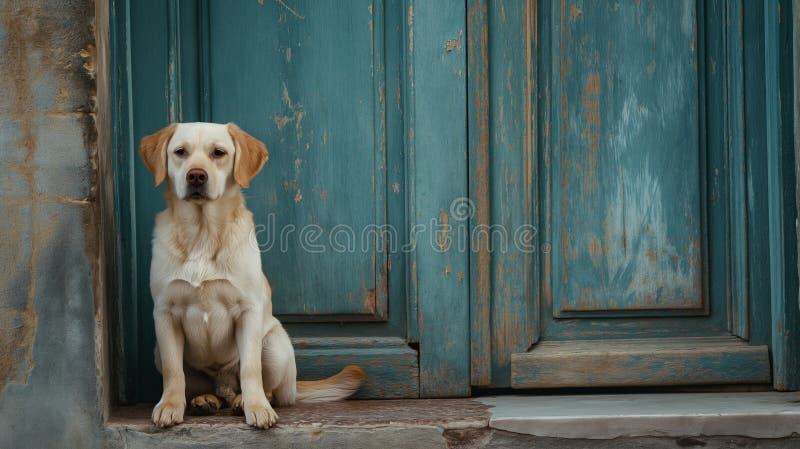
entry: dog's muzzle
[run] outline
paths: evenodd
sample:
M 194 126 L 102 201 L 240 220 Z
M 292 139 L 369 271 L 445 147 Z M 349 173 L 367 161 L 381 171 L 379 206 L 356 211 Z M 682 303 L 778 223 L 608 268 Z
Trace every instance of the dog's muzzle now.
M 206 171 L 202 169 L 196 168 L 188 171 L 186 175 L 187 189 L 186 199 L 197 200 L 207 199 L 205 192 L 205 186 L 208 179 L 208 175 Z

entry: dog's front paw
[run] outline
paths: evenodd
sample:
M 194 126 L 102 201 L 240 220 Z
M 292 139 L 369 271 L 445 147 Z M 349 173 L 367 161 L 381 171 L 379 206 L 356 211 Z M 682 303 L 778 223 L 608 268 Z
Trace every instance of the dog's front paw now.
M 189 413 L 192 415 L 202 416 L 213 415 L 217 413 L 222 408 L 222 404 L 219 398 L 212 394 L 204 394 L 193 398 L 190 402 Z
M 231 403 L 231 405 L 232 413 L 237 416 L 243 416 L 244 414 L 242 398 L 241 394 L 237 394 Z
M 243 409 L 244 411 L 245 419 L 247 424 L 259 428 L 268 428 L 272 426 L 277 422 L 278 416 L 266 400 L 262 403 L 258 402 L 250 403 L 245 402 Z
M 161 401 L 154 408 L 152 415 L 152 420 L 155 425 L 162 428 L 182 423 L 186 406 L 185 400 L 169 399 L 162 397 Z

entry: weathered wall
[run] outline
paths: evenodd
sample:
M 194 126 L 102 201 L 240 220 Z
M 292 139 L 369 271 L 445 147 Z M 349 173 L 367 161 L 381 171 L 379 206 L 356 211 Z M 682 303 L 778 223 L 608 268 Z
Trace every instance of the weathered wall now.
M 96 334 L 95 275 L 98 241 L 95 182 L 96 138 L 94 119 L 94 57 L 93 2 L 89 0 L 0 0 L 0 237 L 0 447 L 89 447 L 99 440 L 100 404 L 96 370 Z

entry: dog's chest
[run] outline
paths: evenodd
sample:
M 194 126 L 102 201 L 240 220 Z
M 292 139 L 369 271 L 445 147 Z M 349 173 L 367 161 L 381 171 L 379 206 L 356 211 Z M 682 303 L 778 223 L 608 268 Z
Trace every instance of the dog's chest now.
M 190 296 L 183 305 L 181 321 L 185 337 L 185 359 L 192 366 L 199 368 L 205 368 L 214 365 L 224 365 L 230 363 L 235 363 L 238 359 L 235 337 L 236 321 L 240 313 L 240 304 L 234 287 L 226 281 L 207 281 L 194 288 L 195 294 Z
M 196 244 L 191 247 L 180 258 L 179 268 L 176 272 L 176 278 L 180 278 L 195 287 L 199 287 L 204 282 L 222 279 L 231 279 L 233 272 L 232 268 L 229 263 L 230 259 L 228 252 L 224 247 L 218 248 L 213 246 L 205 240 L 199 240 Z

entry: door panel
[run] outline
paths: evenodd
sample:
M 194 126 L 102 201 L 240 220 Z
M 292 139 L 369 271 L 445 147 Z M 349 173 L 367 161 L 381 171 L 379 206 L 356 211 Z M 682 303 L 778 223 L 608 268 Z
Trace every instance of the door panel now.
M 702 83 L 698 83 L 698 39 L 696 2 L 560 2 L 553 21 L 551 68 L 554 72 L 552 99 L 558 102 L 550 124 L 551 132 L 553 206 L 551 217 L 555 250 L 552 254 L 554 316 L 578 316 L 585 312 L 644 312 L 664 316 L 666 311 L 707 312 L 708 304 L 703 289 L 704 220 L 700 169 L 705 153 L 699 134 L 699 114 Z
M 137 141 L 169 123 L 179 121 L 235 122 L 268 145 L 270 160 L 244 193 L 257 225 L 255 239 L 261 250 L 264 270 L 273 288 L 274 310 L 295 340 L 299 379 L 312 379 L 333 374 L 347 364 L 361 365 L 368 377 L 358 397 L 416 397 L 419 393 L 419 352 L 411 346 L 407 326 L 417 318 L 407 313 L 405 253 L 397 250 L 405 245 L 405 165 L 402 100 L 406 88 L 402 83 L 404 16 L 401 0 L 366 0 L 343 3 L 309 1 L 224 3 L 206 0 L 141 0 L 128 4 L 130 41 L 124 29 L 118 31 L 131 59 L 117 58 L 118 70 L 130 81 L 120 92 L 121 128 L 130 127 L 130 139 L 118 142 L 132 164 L 118 169 L 132 173 L 130 186 L 120 185 L 121 208 L 130 207 L 130 234 L 122 237 L 131 247 L 130 276 L 131 288 L 124 293 L 120 340 L 126 355 L 118 360 L 125 379 L 121 402 L 155 401 L 161 393 L 161 378 L 154 368 L 152 353 L 155 342 L 148 280 L 154 215 L 165 207 L 161 192 L 152 187 L 152 178 L 135 156 Z
M 210 1 L 209 55 L 210 99 L 211 121 L 235 121 L 245 129 L 254 129 L 271 150 L 266 172 L 256 178 L 247 193 L 249 205 L 255 210 L 257 223 L 265 226 L 258 243 L 273 247 L 262 257 L 266 274 L 281 280 L 274 283 L 275 313 L 285 319 L 345 315 L 352 319 L 386 320 L 387 314 L 387 252 L 377 245 L 387 212 L 385 71 L 383 1 L 362 0 L 343 2 L 293 1 L 291 11 L 255 2 L 243 2 L 234 6 Z M 287 234 L 287 245 L 280 239 Z
M 742 82 L 735 65 L 742 63 L 741 16 L 729 1 L 610 1 L 550 0 L 511 2 L 473 0 L 470 28 L 471 110 L 471 192 L 476 208 L 473 233 L 486 226 L 499 226 L 511 237 L 525 225 L 534 225 L 534 245 L 513 245 L 509 251 L 500 251 L 494 239 L 478 243 L 473 263 L 472 320 L 472 383 L 492 387 L 530 388 L 769 382 L 768 348 L 747 343 L 747 311 L 752 300 L 747 294 L 747 241 L 741 238 L 744 208 L 733 201 L 742 198 L 747 172 L 740 145 Z M 670 367 L 681 367 L 685 374 L 677 377 Z M 559 370 L 570 377 L 559 381 Z

